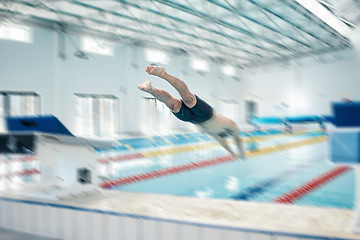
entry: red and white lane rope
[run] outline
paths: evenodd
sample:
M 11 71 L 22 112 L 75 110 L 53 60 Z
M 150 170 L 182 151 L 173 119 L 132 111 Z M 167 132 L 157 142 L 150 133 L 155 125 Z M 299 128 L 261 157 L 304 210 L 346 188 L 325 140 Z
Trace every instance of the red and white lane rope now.
M 330 182 L 336 178 L 347 172 L 352 169 L 351 167 L 347 166 L 338 166 L 313 179 L 298 187 L 274 199 L 273 202 L 281 203 L 292 204 L 296 201 L 307 195 L 311 192 Z
M 223 156 L 215 158 L 196 162 L 194 162 L 177 166 L 163 169 L 156 171 L 143 173 L 126 177 L 121 178 L 104 182 L 100 184 L 100 187 L 108 189 L 114 187 L 142 181 L 160 177 L 163 176 L 170 175 L 182 172 L 194 170 L 214 165 L 235 160 L 232 156 Z

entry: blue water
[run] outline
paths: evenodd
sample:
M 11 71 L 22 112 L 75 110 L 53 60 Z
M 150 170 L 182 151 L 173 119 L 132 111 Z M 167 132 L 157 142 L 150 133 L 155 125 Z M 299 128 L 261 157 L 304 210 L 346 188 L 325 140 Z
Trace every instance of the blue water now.
M 161 177 L 114 188 L 118 190 L 162 194 L 167 194 L 194 197 L 202 197 L 239 200 L 243 201 L 270 202 L 276 198 L 335 167 L 327 158 L 327 142 L 313 144 L 249 158 L 244 161 L 235 161 L 216 165 L 204 168 Z M 216 157 L 228 155 L 224 149 L 219 147 L 201 150 L 128 161 L 114 164 L 116 174 L 110 177 L 115 179 L 121 177 L 142 173 L 199 161 Z M 295 202 L 294 204 L 323 207 L 329 207 L 354 209 L 354 171 L 349 171 L 325 185 L 317 189 Z M 257 144 L 259 148 L 307 138 L 317 134 L 303 135 L 284 137 L 274 137 L 266 141 L 262 141 Z M 187 141 L 181 139 L 182 144 Z

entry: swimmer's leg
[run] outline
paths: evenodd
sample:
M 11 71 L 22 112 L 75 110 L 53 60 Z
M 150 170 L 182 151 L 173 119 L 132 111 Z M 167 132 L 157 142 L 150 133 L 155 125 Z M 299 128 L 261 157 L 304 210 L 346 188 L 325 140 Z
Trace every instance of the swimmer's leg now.
M 154 96 L 157 99 L 165 104 L 172 112 L 177 113 L 180 111 L 181 105 L 181 100 L 177 99 L 173 97 L 167 92 L 163 90 L 152 87 L 151 82 L 149 81 L 146 82 L 138 86 L 139 89 L 145 92 L 147 92 Z
M 244 144 L 242 139 L 237 132 L 238 131 L 236 131 L 232 133 L 238 150 L 240 155 L 240 158 L 245 159 L 246 157 L 245 158 Z
M 235 153 L 233 152 L 225 138 L 220 136 L 216 134 L 211 134 L 211 136 L 215 138 L 223 148 L 227 150 L 234 158 L 239 158 L 239 156 Z
M 146 68 L 146 72 L 150 75 L 154 75 L 164 79 L 167 81 L 178 91 L 186 106 L 190 108 L 194 107 L 196 103 L 196 99 L 195 95 L 190 92 L 186 84 L 181 80 L 171 75 L 166 72 L 163 66 L 149 66 Z
M 244 143 L 242 139 L 239 135 L 238 132 L 238 128 L 237 124 L 233 121 L 232 120 L 231 128 L 229 129 L 230 134 L 233 136 L 234 140 L 241 158 L 244 159 L 245 157 Z

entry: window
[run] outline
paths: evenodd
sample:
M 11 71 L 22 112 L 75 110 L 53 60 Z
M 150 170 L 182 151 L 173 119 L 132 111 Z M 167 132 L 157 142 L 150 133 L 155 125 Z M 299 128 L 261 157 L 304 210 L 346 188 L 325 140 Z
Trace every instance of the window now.
M 76 116 L 77 134 L 84 136 L 95 136 L 105 138 L 113 138 L 118 131 L 119 115 L 119 103 L 118 98 L 112 95 L 86 94 L 75 94 L 76 100 Z
M 256 101 L 250 100 L 246 100 L 245 102 L 245 106 L 246 122 L 250 124 L 252 123 L 252 119 L 253 117 L 257 117 L 258 113 L 258 103 Z
M 191 64 L 194 70 L 201 72 L 207 72 L 209 69 L 208 62 L 206 60 L 198 58 L 193 58 L 192 60 L 192 64 Z
M 228 76 L 233 77 L 237 74 L 236 73 L 234 66 L 228 65 L 224 65 L 223 67 L 222 65 L 222 70 L 224 74 Z
M 82 49 L 86 52 L 93 53 L 110 56 L 113 56 L 113 48 L 111 44 L 110 43 L 103 40 L 100 40 L 84 37 L 82 39 Z
M 6 132 L 6 125 L 5 118 L 9 116 L 27 116 L 36 115 L 40 114 L 40 97 L 37 93 L 31 92 L 0 92 L 0 132 Z
M 151 63 L 154 64 L 162 65 L 168 63 L 168 56 L 163 52 L 159 50 L 153 49 L 145 49 L 146 60 Z
M 223 115 L 224 115 L 236 122 L 239 122 L 239 117 L 240 115 L 239 110 L 240 112 L 240 107 L 239 103 L 233 100 L 221 100 L 221 108 L 220 108 Z
M 146 133 L 153 134 L 155 130 L 155 132 L 163 134 L 169 132 L 169 128 L 171 125 L 171 121 L 172 115 L 171 111 L 166 105 L 155 98 L 149 97 L 143 97 L 145 106 L 143 115 L 146 116 L 146 122 L 147 123 L 142 126 L 142 131 Z
M 0 39 L 5 39 L 15 41 L 23 42 L 27 43 L 31 43 L 32 41 L 32 33 L 31 29 L 23 26 L 22 26 L 1 25 L 0 26 Z

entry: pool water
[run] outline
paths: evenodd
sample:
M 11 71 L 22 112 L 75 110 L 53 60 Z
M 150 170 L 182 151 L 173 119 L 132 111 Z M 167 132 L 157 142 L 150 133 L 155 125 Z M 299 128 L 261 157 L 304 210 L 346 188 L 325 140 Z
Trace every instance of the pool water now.
M 124 191 L 176 195 L 192 197 L 230 199 L 238 201 L 272 202 L 277 198 L 292 190 L 297 188 L 331 170 L 337 167 L 327 159 L 328 143 L 326 141 L 257 155 L 249 157 L 245 160 L 230 161 L 206 167 L 158 177 L 111 188 Z M 151 172 L 172 167 L 228 155 L 226 151 L 220 147 L 211 147 L 202 149 L 181 152 L 137 159 L 133 159 L 112 164 L 112 173 L 111 178 L 116 179 L 147 172 Z M 329 207 L 354 209 L 354 171 L 349 170 L 323 183 L 295 200 L 294 204 L 322 207 Z M 273 145 L 279 145 L 293 141 L 299 141 L 323 134 L 319 132 L 303 134 L 273 137 L 256 143 L 256 147 L 260 149 Z M 254 147 L 247 143 L 246 148 Z

